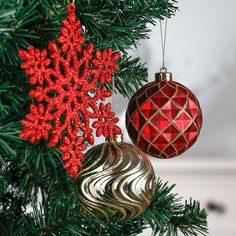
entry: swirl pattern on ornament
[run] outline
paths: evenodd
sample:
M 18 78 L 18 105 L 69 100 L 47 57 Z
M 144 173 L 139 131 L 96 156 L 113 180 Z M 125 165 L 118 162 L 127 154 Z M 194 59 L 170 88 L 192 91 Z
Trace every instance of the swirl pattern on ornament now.
M 76 179 L 76 186 L 78 197 L 83 208 L 95 217 L 111 222 L 118 222 L 135 218 L 141 214 L 148 206 L 155 192 L 155 175 L 151 164 L 149 160 L 143 152 L 134 146 L 126 143 L 106 142 L 108 143 L 101 144 L 92 148 L 85 154 L 85 158 L 83 162 L 83 168 Z

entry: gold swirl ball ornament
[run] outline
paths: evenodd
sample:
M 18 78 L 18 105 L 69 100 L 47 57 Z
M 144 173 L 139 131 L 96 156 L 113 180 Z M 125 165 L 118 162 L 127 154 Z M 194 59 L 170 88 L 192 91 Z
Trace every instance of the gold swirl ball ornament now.
M 139 149 L 133 145 L 123 142 L 121 137 L 119 135 L 116 141 L 109 141 L 91 148 L 85 155 L 83 162 L 83 167 L 76 179 L 76 189 L 78 197 L 82 207 L 89 213 L 95 217 L 110 222 L 119 222 L 135 218 L 141 214 L 148 206 L 154 194 L 156 185 L 155 174 L 152 166 L 146 155 Z

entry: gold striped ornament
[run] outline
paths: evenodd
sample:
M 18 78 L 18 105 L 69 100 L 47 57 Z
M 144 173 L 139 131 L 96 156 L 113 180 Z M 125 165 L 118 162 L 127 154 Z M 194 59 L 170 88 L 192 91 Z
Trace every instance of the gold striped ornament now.
M 75 181 L 77 194 L 82 207 L 89 213 L 95 217 L 110 222 L 119 222 L 135 218 L 141 214 L 148 206 L 154 194 L 156 185 L 155 174 L 152 166 L 146 155 L 139 149 L 133 145 L 123 142 L 120 136 L 118 136 L 119 141 L 109 141 L 91 148 L 85 155 L 83 162 L 83 167 Z

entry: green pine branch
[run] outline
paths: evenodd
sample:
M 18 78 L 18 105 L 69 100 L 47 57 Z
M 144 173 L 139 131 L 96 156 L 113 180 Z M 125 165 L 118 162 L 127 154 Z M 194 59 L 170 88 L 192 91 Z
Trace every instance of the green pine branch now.
M 69 0 L 9 0 L 0 2 L 0 231 L 2 236 L 55 235 L 68 235 L 133 236 L 141 232 L 146 228 L 151 227 L 155 235 L 176 235 L 180 232 L 187 236 L 192 235 L 207 235 L 206 213 L 196 201 L 191 200 L 183 205 L 177 195 L 172 193 L 173 187 L 158 181 L 156 193 L 148 209 L 139 217 L 131 221 L 120 224 L 112 224 L 95 219 L 82 211 L 74 191 L 74 182 L 64 170 L 60 152 L 55 148 L 50 147 L 44 142 L 38 142 L 30 145 L 27 141 L 20 140 L 18 136 L 22 128 L 21 121 L 28 111 L 30 100 L 28 96 L 29 87 L 28 80 L 20 68 L 20 61 L 17 54 L 19 49 L 32 45 L 41 49 L 46 47 L 48 40 L 55 40 L 62 20 L 66 14 L 65 7 Z M 147 79 L 147 70 L 138 58 L 130 58 L 127 52 L 138 44 L 139 40 L 148 38 L 149 29 L 148 24 L 153 24 L 164 16 L 171 17 L 176 11 L 176 1 L 172 0 L 74 0 L 79 9 L 77 13 L 84 27 L 87 40 L 92 41 L 96 48 L 103 49 L 109 47 L 122 52 L 122 56 L 119 62 L 119 69 L 115 74 L 116 93 L 117 92 L 129 98 Z
M 200 203 L 191 199 L 188 203 L 187 200 L 184 205 L 180 205 L 176 208 L 172 217 L 171 218 L 169 226 L 171 232 L 174 232 L 176 236 L 179 229 L 184 235 L 191 236 L 204 235 L 208 232 L 207 227 L 206 216 L 206 212 L 205 210 L 200 208 Z
M 154 24 L 158 19 L 162 19 L 165 15 L 169 17 L 175 13 L 176 9 L 175 5 L 176 1 L 172 0 L 125 1 L 119 0 L 114 1 L 102 0 L 98 1 L 86 0 L 80 0 L 75 2 L 79 9 L 78 16 L 85 28 L 85 32 L 87 40 L 92 41 L 97 48 L 103 49 L 111 46 L 115 50 L 119 50 L 126 55 L 128 50 L 136 45 L 140 39 L 148 38 L 148 34 L 150 30 L 147 26 L 148 22 Z M 20 61 L 17 53 L 20 48 L 25 48 L 30 45 L 41 48 L 46 48 L 48 40 L 54 40 L 59 32 L 58 29 L 61 24 L 61 20 L 65 17 L 65 7 L 68 1 L 64 0 L 58 0 L 54 1 L 48 0 L 10 0 L 0 4 L 0 74 L 2 78 L 10 71 L 19 75 L 20 70 L 14 71 L 14 67 L 19 67 Z M 133 72 L 126 72 L 126 84 L 130 87 L 137 87 L 137 81 L 139 81 L 139 86 L 147 79 L 147 72 L 141 74 L 143 75 L 141 82 L 139 78 L 132 80 Z M 129 96 L 135 90 L 128 92 L 117 84 L 117 90 L 125 96 Z M 124 59 L 129 60 L 132 65 L 132 60 L 126 56 Z M 120 60 L 121 68 L 124 64 L 124 60 Z M 122 78 L 115 77 L 120 82 Z M 26 80 L 22 74 L 20 78 Z
M 151 226 L 153 230 L 153 235 L 178 235 L 178 231 L 181 231 L 185 236 L 200 235 L 206 235 L 207 231 L 206 212 L 200 208 L 199 203 L 191 200 L 187 203 L 181 204 L 179 199 L 176 194 L 172 194 L 173 186 L 167 187 L 169 186 L 158 181 L 157 188 L 153 201 L 148 208 L 142 215 L 135 219 L 121 224 L 108 223 L 97 219 L 83 212 L 73 191 L 68 194 L 53 192 L 43 195 L 41 203 L 37 201 L 32 204 L 32 213 L 25 212 L 8 225 L 9 229 L 7 231 L 14 231 L 15 235 L 83 235 L 124 236 L 134 236 Z M 3 224 L 0 220 L 0 225 Z

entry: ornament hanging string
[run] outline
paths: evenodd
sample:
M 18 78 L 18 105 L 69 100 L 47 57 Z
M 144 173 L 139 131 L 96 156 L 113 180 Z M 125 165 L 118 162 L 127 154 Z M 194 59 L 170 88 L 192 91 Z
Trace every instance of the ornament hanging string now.
M 167 70 L 165 66 L 165 56 L 166 46 L 166 42 L 167 26 L 167 17 L 166 17 L 165 21 L 164 36 L 163 33 L 162 22 L 160 19 L 160 32 L 161 36 L 162 52 L 162 66 L 161 71 L 165 71 L 166 72 Z

